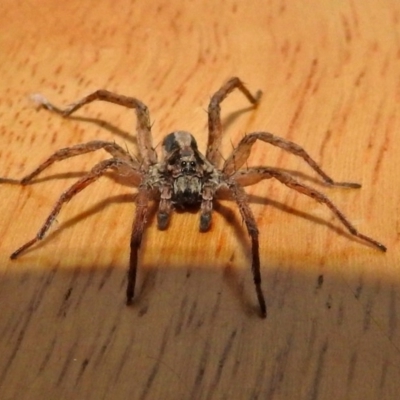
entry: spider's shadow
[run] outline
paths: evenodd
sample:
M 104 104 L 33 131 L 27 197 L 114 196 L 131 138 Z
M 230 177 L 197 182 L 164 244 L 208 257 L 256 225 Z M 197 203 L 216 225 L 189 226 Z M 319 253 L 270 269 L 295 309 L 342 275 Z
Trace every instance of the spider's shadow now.
M 116 126 L 105 120 L 99 118 L 79 116 L 80 115 L 72 115 L 65 118 L 65 119 L 93 124 L 108 131 L 113 134 L 119 137 L 125 141 L 136 146 L 138 145 L 137 139 L 134 133 L 130 133 Z M 223 131 L 227 130 L 241 115 L 254 110 L 254 106 L 249 106 L 244 108 L 234 111 L 223 117 L 221 122 Z
M 74 178 L 79 179 L 85 176 L 87 172 L 77 172 L 62 172 L 37 178 L 30 182 L 29 181 L 29 185 L 50 181 L 57 179 L 72 179 Z M 104 174 L 103 177 L 111 179 L 116 183 L 130 188 L 137 187 L 137 184 L 133 183 L 132 179 L 129 175 L 125 175 L 119 174 L 114 171 L 109 171 Z M 20 180 L 12 179 L 4 179 L 0 178 L 0 183 L 4 183 L 15 184 L 20 185 Z
M 137 146 L 137 138 L 132 134 L 112 124 L 105 120 L 99 118 L 87 117 L 73 115 L 71 116 L 65 117 L 65 119 L 74 121 L 90 123 L 98 126 L 121 138 L 125 141 Z
M 254 106 L 249 106 L 229 113 L 224 117 L 223 117 L 221 122 L 223 131 L 227 130 L 241 115 L 251 111 L 252 111 L 256 110 Z

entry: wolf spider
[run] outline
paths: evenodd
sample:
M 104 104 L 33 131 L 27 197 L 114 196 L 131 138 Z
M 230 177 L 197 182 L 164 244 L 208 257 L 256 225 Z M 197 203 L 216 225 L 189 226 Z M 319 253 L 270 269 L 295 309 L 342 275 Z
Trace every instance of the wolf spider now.
M 128 172 L 139 184 L 135 201 L 136 207 L 130 242 L 130 257 L 126 295 L 128 306 L 133 301 L 139 252 L 149 207 L 149 200 L 155 197 L 158 201 L 157 223 L 159 229 L 163 230 L 167 228 L 172 210 L 176 207 L 183 209 L 196 205 L 200 211 L 200 232 L 210 229 L 214 199 L 223 190 L 228 190 L 236 203 L 245 224 L 251 240 L 252 260 L 252 271 L 261 317 L 266 317 L 267 309 L 261 286 L 259 247 L 259 233 L 253 213 L 249 207 L 243 187 L 255 184 L 265 179 L 274 178 L 285 185 L 326 205 L 348 230 L 353 235 L 367 242 L 382 251 L 386 251 L 386 247 L 377 241 L 359 232 L 336 206 L 323 194 L 295 179 L 288 173 L 276 168 L 265 166 L 242 168 L 249 157 L 252 146 L 257 141 L 262 141 L 300 157 L 320 176 L 327 185 L 354 188 L 359 188 L 360 184 L 344 182 L 336 182 L 329 177 L 308 154 L 303 148 L 296 144 L 267 132 L 255 132 L 245 135 L 220 167 L 222 160 L 220 150 L 222 131 L 220 112 L 221 102 L 235 89 L 239 89 L 252 105 L 257 106 L 262 92 L 252 95 L 239 78 L 235 77 L 226 82 L 212 97 L 208 107 L 208 143 L 205 157 L 198 149 L 195 138 L 189 133 L 184 131 L 176 131 L 167 135 L 162 142 L 162 157 L 160 162 L 152 143 L 151 127 L 148 109 L 140 100 L 102 90 L 97 91 L 63 109 L 56 107 L 39 94 L 35 100 L 43 107 L 67 117 L 83 106 L 93 101 L 100 100 L 135 109 L 137 118 L 137 136 L 139 155 L 136 159 L 116 143 L 96 140 L 58 150 L 31 173 L 18 181 L 24 186 L 55 162 L 101 149 L 109 153 L 112 157 L 98 163 L 88 172 L 61 195 L 43 225 L 34 238 L 19 248 L 11 255 L 11 259 L 15 259 L 24 251 L 43 238 L 59 213 L 63 205 L 110 170 L 115 170 L 124 176 Z

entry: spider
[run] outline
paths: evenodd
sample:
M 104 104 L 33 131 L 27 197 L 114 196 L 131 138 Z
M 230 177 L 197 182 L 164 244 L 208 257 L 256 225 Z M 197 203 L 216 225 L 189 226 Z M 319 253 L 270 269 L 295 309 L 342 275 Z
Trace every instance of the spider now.
M 117 94 L 104 90 L 98 90 L 63 109 L 58 108 L 40 95 L 35 95 L 39 106 L 67 117 L 85 105 L 94 101 L 100 100 L 135 109 L 137 120 L 137 138 L 139 154 L 137 158 L 133 158 L 128 152 L 114 142 L 95 140 L 58 150 L 32 172 L 17 182 L 23 185 L 28 184 L 39 174 L 54 163 L 76 156 L 102 149 L 109 153 L 111 157 L 98 163 L 88 172 L 61 195 L 35 237 L 12 253 L 11 259 L 16 259 L 20 254 L 43 238 L 61 210 L 62 206 L 89 185 L 93 183 L 111 169 L 122 175 L 129 174 L 137 184 L 136 208 L 130 241 L 130 256 L 126 294 L 126 302 L 129 306 L 133 302 L 138 261 L 138 254 L 146 224 L 150 199 L 158 200 L 157 222 L 159 230 L 165 230 L 168 226 L 171 214 L 174 208 L 187 209 L 194 206 L 200 211 L 199 230 L 204 232 L 210 229 L 214 201 L 222 191 L 229 191 L 240 212 L 251 241 L 252 262 L 251 267 L 261 317 L 266 318 L 267 308 L 261 285 L 259 246 L 259 233 L 254 215 L 248 204 L 244 187 L 255 184 L 265 179 L 274 178 L 286 186 L 312 198 L 328 207 L 347 229 L 350 233 L 382 251 L 386 251 L 386 247 L 377 241 L 359 232 L 336 206 L 322 193 L 298 181 L 287 172 L 268 166 L 242 168 L 248 159 L 253 145 L 258 141 L 265 142 L 302 158 L 322 179 L 328 186 L 340 186 L 350 188 L 360 188 L 358 183 L 336 182 L 325 173 L 303 148 L 296 144 L 267 132 L 255 132 L 245 135 L 233 150 L 228 158 L 223 161 L 220 151 L 222 128 L 220 113 L 222 101 L 234 90 L 238 89 L 255 108 L 258 104 L 261 96 L 260 90 L 254 96 L 238 77 L 229 79 L 212 97 L 208 107 L 208 143 L 205 156 L 199 151 L 194 137 L 187 131 L 175 131 L 165 136 L 162 142 L 162 154 L 160 162 L 152 144 L 151 125 L 147 106 L 138 99 Z

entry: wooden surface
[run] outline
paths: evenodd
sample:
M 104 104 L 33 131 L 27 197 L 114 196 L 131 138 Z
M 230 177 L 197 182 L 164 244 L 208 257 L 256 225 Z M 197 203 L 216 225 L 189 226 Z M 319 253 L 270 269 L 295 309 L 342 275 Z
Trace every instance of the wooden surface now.
M 236 1 L 70 1 L 62 3 L 43 0 L 39 6 L 31 2 L 3 1 L 0 6 L 0 100 L 0 177 L 21 178 L 57 149 L 94 139 L 113 140 L 135 152 L 133 112 L 106 103 L 91 104 L 78 112 L 79 118 L 66 120 L 42 110 L 37 112 L 28 96 L 39 91 L 58 104 L 67 104 L 99 88 L 141 98 L 151 110 L 155 143 L 177 128 L 192 131 L 204 152 L 206 141 L 206 109 L 210 96 L 229 77 L 239 75 L 253 91 L 260 89 L 265 93 L 258 110 L 251 110 L 241 94 L 233 94 L 223 105 L 225 135 L 222 150 L 225 156 L 247 131 L 266 130 L 299 143 L 307 149 L 334 179 L 362 182 L 362 190 L 331 189 L 321 185 L 303 161 L 263 144 L 256 144 L 248 165 L 269 164 L 300 173 L 296 176 L 327 194 L 360 230 L 389 246 L 386 255 L 350 237 L 325 207 L 274 182 L 267 181 L 247 189 L 260 230 L 263 286 L 269 307 L 268 320 L 258 318 L 250 265 L 249 242 L 233 203 L 222 201 L 209 234 L 198 233 L 198 215 L 191 213 L 174 214 L 169 230 L 160 233 L 151 218 L 141 253 L 137 300 L 131 309 L 123 305 L 134 192 L 126 183 L 108 176 L 87 189 L 65 206 L 48 238 L 12 263 L 9 254 L 35 235 L 60 193 L 105 155 L 101 152 L 65 161 L 47 171 L 29 187 L 1 183 L 0 380 L 0 399 L 395 399 L 400 391 L 399 166 L 400 4 L 395 0 L 289 2 L 281 0 L 240 2 Z

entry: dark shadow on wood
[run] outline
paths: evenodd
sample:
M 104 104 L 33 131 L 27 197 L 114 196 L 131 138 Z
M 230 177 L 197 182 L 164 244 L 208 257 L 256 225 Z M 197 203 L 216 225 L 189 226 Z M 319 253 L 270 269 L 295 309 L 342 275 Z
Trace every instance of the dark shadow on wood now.
M 77 116 L 73 115 L 63 119 L 69 120 L 73 120 L 73 121 L 89 123 L 97 126 L 106 130 L 124 140 L 128 142 L 137 146 L 137 141 L 136 134 L 134 130 L 130 133 L 123 130 L 105 120 L 97 118 Z M 64 117 L 59 117 L 62 118 Z

